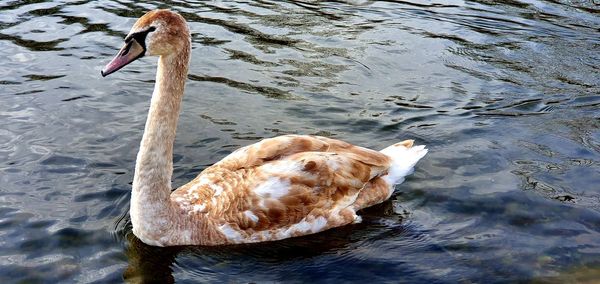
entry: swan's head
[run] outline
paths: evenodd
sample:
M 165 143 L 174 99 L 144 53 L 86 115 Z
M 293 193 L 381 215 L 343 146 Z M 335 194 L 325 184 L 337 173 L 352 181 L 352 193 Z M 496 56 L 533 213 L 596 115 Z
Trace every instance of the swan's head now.
M 125 43 L 115 58 L 105 66 L 101 72 L 102 76 L 106 76 L 117 71 L 128 64 L 144 56 L 166 56 L 178 53 L 190 47 L 190 38 L 189 29 L 183 17 L 176 13 L 168 10 L 154 10 L 147 13 L 138 19 L 125 39 Z

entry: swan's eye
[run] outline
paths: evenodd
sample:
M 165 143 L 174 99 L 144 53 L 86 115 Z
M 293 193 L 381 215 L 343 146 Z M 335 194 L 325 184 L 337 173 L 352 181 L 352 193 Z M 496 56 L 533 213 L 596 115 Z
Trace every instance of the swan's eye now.
M 156 27 L 152 26 L 146 31 L 151 32 L 152 32 L 156 30 Z

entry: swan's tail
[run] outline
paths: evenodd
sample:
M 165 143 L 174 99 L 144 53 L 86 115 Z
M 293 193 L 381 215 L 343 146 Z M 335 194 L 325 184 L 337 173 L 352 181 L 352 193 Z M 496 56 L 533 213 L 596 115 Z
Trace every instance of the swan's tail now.
M 416 163 L 427 154 L 428 151 L 424 145 L 413 146 L 414 140 L 406 140 L 390 146 L 380 151 L 382 153 L 388 156 L 392 159 L 392 164 L 388 172 L 388 174 L 382 177 L 388 184 L 393 185 L 402 183 L 404 181 L 404 177 L 413 173 L 413 169 Z

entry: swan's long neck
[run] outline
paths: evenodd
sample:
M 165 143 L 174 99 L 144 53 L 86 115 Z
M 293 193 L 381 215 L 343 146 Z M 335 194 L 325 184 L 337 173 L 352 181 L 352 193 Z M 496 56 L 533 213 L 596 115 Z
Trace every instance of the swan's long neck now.
M 166 234 L 176 218 L 174 209 L 170 199 L 171 187 L 173 147 L 185 82 L 187 75 L 190 51 L 189 46 L 178 53 L 159 57 L 155 88 L 153 94 L 143 136 L 137 158 L 133 183 L 130 213 L 134 232 L 139 238 L 148 243 L 154 242 Z

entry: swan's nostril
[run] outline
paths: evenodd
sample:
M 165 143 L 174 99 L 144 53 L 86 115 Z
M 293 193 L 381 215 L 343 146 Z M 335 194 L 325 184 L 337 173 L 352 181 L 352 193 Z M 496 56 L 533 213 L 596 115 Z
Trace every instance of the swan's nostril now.
M 124 56 L 128 54 L 131 47 L 131 42 L 129 42 L 123 50 L 122 49 L 121 56 Z

